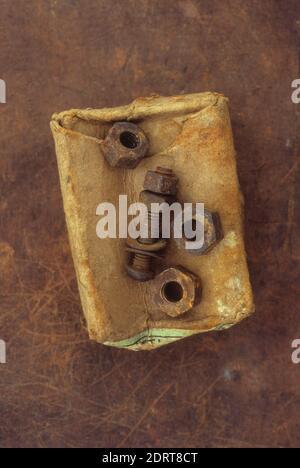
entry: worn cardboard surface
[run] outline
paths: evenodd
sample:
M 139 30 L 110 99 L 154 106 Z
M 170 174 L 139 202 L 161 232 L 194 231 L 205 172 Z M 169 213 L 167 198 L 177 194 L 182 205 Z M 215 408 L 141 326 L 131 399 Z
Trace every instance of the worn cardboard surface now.
M 150 349 L 193 333 L 228 328 L 253 312 L 253 300 L 244 250 L 242 216 L 242 198 L 237 177 L 234 147 L 226 98 L 216 93 L 201 93 L 183 96 L 139 98 L 128 106 L 99 110 L 73 110 L 54 115 L 51 126 L 55 142 L 64 206 L 82 303 L 90 337 L 97 341 L 131 349 Z M 178 200 L 186 202 L 202 202 L 210 210 L 219 212 L 225 238 L 206 256 L 196 257 L 180 250 L 172 238 L 169 242 L 164 262 L 166 266 L 180 264 L 201 277 L 203 290 L 201 303 L 180 318 L 169 318 L 153 304 L 153 282 L 138 283 L 128 277 L 124 270 L 124 264 L 126 257 L 124 239 L 99 239 L 96 235 L 96 208 L 100 202 L 113 202 L 117 208 L 119 194 L 128 194 L 128 203 L 137 202 L 146 171 L 159 165 L 172 168 L 179 178 Z M 126 170 L 110 167 L 104 158 L 101 143 L 113 121 L 133 120 L 145 131 L 150 143 L 149 156 L 142 161 L 135 170 Z

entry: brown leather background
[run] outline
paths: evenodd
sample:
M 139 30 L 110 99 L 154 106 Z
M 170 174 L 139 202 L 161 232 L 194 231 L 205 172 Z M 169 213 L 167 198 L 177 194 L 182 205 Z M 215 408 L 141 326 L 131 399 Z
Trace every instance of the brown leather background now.
M 300 446 L 300 367 L 291 363 L 291 341 L 300 337 L 300 179 L 299 155 L 300 147 L 299 106 L 291 102 L 291 81 L 300 77 L 299 60 L 300 5 L 297 0 L 64 0 L 0 0 L 0 77 L 7 82 L 7 105 L 0 104 L 1 131 L 0 190 L 0 338 L 7 341 L 7 364 L 0 367 L 0 447 L 117 447 L 194 447 Z M 48 125 L 51 113 L 73 107 L 99 107 L 126 104 L 136 97 L 153 93 L 169 95 L 207 90 L 222 92 L 230 98 L 233 128 L 238 156 L 238 169 L 246 204 L 246 243 L 257 311 L 253 317 L 229 331 L 194 337 L 149 353 L 112 349 L 87 341 L 66 232 L 53 143 Z

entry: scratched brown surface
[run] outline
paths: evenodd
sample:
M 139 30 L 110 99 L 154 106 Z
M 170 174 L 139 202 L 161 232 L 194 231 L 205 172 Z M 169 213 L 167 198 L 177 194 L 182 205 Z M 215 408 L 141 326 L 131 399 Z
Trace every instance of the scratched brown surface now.
M 27 0 L 0 0 L 0 77 L 7 82 L 7 105 L 1 105 L 0 168 L 0 338 L 7 341 L 7 364 L 0 366 L 0 447 L 256 447 L 300 447 L 300 367 L 291 363 L 291 341 L 300 337 L 300 180 L 299 156 L 300 146 L 299 118 L 300 106 L 291 103 L 291 81 L 300 77 L 299 60 L 300 4 L 295 0 L 136 0 Z M 233 127 L 238 155 L 238 170 L 246 202 L 246 243 L 257 311 L 256 315 L 229 331 L 194 337 L 152 352 L 133 353 L 109 348 L 87 341 L 67 238 L 53 144 L 48 125 L 52 112 L 74 107 L 102 107 L 129 103 L 134 97 L 155 93 L 169 95 L 207 90 L 222 92 L 230 98 Z

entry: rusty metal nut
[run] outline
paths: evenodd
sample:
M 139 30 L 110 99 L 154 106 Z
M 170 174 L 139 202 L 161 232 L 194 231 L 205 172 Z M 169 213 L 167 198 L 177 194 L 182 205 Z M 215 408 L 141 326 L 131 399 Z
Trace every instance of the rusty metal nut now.
M 135 168 L 145 156 L 148 150 L 149 145 L 147 137 L 141 129 L 135 124 L 127 122 L 118 122 L 111 127 L 105 139 L 102 144 L 105 158 L 112 167 L 131 169 Z
M 180 266 L 168 268 L 155 277 L 153 281 L 153 301 L 156 307 L 171 317 L 178 317 L 187 312 L 200 302 L 202 289 L 200 279 L 193 273 Z
M 164 195 L 145 190 L 140 192 L 139 198 L 139 202 L 144 204 L 147 208 L 150 213 L 152 207 L 151 205 L 155 203 L 159 204 L 163 203 L 167 203 L 169 204 L 173 202 L 174 201 L 174 197 L 168 195 Z
M 144 182 L 144 189 L 150 191 L 161 194 L 168 195 L 175 195 L 177 190 L 178 179 L 172 170 L 160 167 L 158 167 L 155 171 L 149 170 L 146 174 Z
M 184 228 L 183 231 L 183 236 L 180 238 L 174 239 L 179 247 L 180 248 L 193 255 L 197 255 L 199 256 L 208 254 L 216 245 L 222 239 L 223 235 L 220 217 L 218 213 L 214 212 L 204 209 L 204 234 L 203 243 L 201 247 L 193 249 L 187 247 L 186 243 L 196 241 L 196 235 L 194 239 L 189 239 L 184 236 Z M 195 213 L 189 221 L 185 221 L 185 225 L 189 224 L 190 229 L 191 225 L 194 232 L 199 226 L 199 230 L 202 226 Z

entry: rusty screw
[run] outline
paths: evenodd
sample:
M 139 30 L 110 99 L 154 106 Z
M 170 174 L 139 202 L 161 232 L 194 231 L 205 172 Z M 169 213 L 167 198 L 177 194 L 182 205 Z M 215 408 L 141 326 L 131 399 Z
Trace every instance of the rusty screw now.
M 170 169 L 158 168 L 160 170 L 152 171 L 148 171 L 145 178 L 144 187 L 149 188 L 140 193 L 140 201 L 146 205 L 147 209 L 147 220 L 148 234 L 146 237 L 135 240 L 131 239 L 127 239 L 127 251 L 131 254 L 128 262 L 126 266 L 127 273 L 134 279 L 140 281 L 148 281 L 154 277 L 154 273 L 152 269 L 152 262 L 153 258 L 160 258 L 160 254 L 166 246 L 166 241 L 160 238 L 160 214 L 152 211 L 152 203 L 170 203 L 174 198 L 173 196 L 176 192 L 177 178 Z M 157 232 L 157 237 L 154 239 L 150 233 Z M 172 183 L 168 182 L 170 178 Z
M 141 129 L 135 124 L 128 122 L 116 122 L 110 129 L 105 139 L 102 144 L 104 155 L 109 164 L 113 167 L 132 169 L 136 167 L 145 156 L 148 150 L 149 145 L 147 137 Z
M 150 244 L 141 241 L 141 239 L 133 239 L 129 238 L 127 241 L 127 246 L 126 250 L 131 254 L 131 258 L 126 265 L 126 270 L 129 275 L 134 279 L 141 282 L 150 280 L 154 277 L 154 273 L 152 269 L 152 260 L 160 257 L 159 253 L 165 249 L 166 245 L 166 240 L 162 239 L 159 239 L 154 242 Z
M 159 238 L 160 232 L 160 218 L 159 213 L 156 213 L 151 210 L 151 203 L 168 203 L 169 197 L 147 191 L 142 191 L 139 198 L 140 202 L 145 204 L 147 208 L 147 217 L 144 221 L 147 226 L 148 233 L 146 237 L 141 237 L 135 240 L 130 238 L 127 239 L 127 250 L 130 254 L 129 262 L 127 263 L 126 268 L 127 273 L 134 279 L 141 281 L 148 281 L 154 277 L 154 273 L 152 269 L 152 259 L 160 257 L 159 253 L 166 247 L 166 241 Z M 157 232 L 157 238 L 152 237 L 151 232 Z

